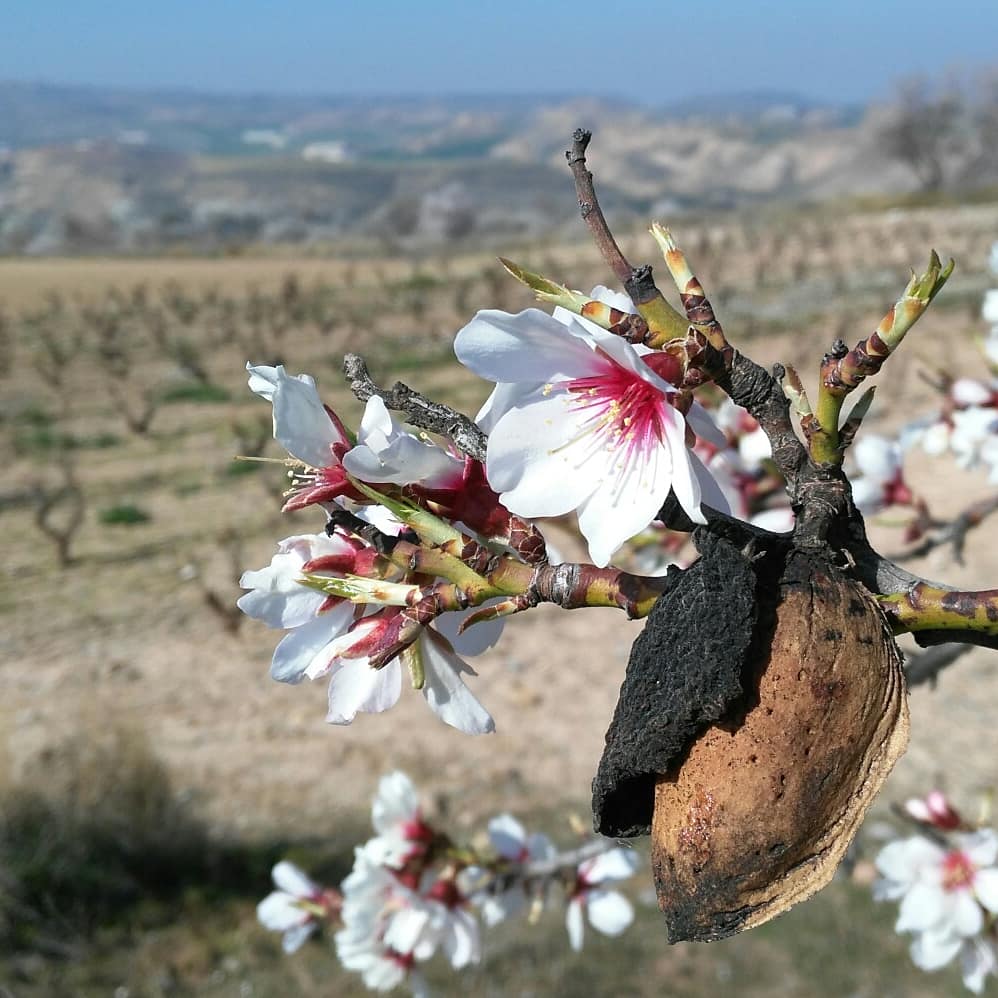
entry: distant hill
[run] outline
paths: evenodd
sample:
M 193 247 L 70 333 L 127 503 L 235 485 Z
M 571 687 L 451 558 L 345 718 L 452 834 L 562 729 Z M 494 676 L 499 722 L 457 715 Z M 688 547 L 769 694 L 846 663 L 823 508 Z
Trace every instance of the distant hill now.
M 755 93 L 708 97 L 656 108 L 591 97 L 323 97 L 231 96 L 165 91 L 143 91 L 0 82 L 0 253 L 161 252 L 174 249 L 212 252 L 254 244 L 320 244 L 369 241 L 404 248 L 460 240 L 537 236 L 574 219 L 574 198 L 562 155 L 573 129 L 582 124 L 598 133 L 592 156 L 606 208 L 620 215 L 643 215 L 781 197 L 817 199 L 845 192 L 902 190 L 914 183 L 907 171 L 878 152 L 869 116 L 860 109 L 817 104 L 790 93 Z

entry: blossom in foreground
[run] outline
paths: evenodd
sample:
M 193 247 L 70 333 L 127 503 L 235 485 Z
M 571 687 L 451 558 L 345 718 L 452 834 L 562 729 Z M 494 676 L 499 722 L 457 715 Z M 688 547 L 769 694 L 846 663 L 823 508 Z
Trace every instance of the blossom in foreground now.
M 609 936 L 619 936 L 632 922 L 634 915 L 632 905 L 623 894 L 605 886 L 628 878 L 635 873 L 639 865 L 639 859 L 632 850 L 619 847 L 582 862 L 578 867 L 575 885 L 571 892 L 566 913 L 566 925 L 571 946 L 576 951 L 581 950 L 584 936 L 584 910 L 593 929 Z
M 455 350 L 459 360 L 481 377 L 498 383 L 484 414 L 491 428 L 486 465 L 489 482 L 509 510 L 527 518 L 562 515 L 575 509 L 594 563 L 605 567 L 616 548 L 651 523 L 672 488 L 690 519 L 704 524 L 701 502 L 727 510 L 727 504 L 708 471 L 687 445 L 687 418 L 675 407 L 679 392 L 655 371 L 661 353 L 642 356 L 633 346 L 585 319 L 558 308 L 553 316 L 535 308 L 513 315 L 499 311 L 482 311 L 456 335 Z M 699 406 L 688 413 L 690 424 L 701 434 L 711 434 L 720 446 L 725 440 Z
M 282 946 L 285 952 L 290 954 L 300 948 L 312 933 L 318 929 L 320 916 L 326 919 L 338 906 L 338 895 L 313 882 L 304 872 L 288 861 L 281 861 L 273 867 L 272 876 L 276 889 L 257 905 L 257 918 L 266 929 L 283 933 Z
M 444 614 L 422 630 L 415 643 L 379 669 L 369 663 L 385 633 L 397 628 L 401 606 L 387 606 L 367 615 L 348 600 L 331 597 L 306 584 L 305 575 L 326 568 L 333 574 L 363 575 L 371 571 L 374 553 L 352 538 L 321 534 L 292 536 L 279 542 L 277 553 L 267 568 L 244 573 L 239 584 L 250 590 L 236 603 L 244 612 L 272 627 L 290 631 L 275 648 L 271 668 L 271 677 L 289 684 L 330 675 L 327 721 L 338 724 L 350 724 L 358 712 L 381 712 L 393 706 L 402 694 L 402 661 L 422 676 L 421 691 L 430 708 L 446 723 L 468 733 L 479 734 L 494 731 L 493 718 L 465 685 L 462 676 L 474 673 L 461 656 L 480 654 L 497 641 L 502 629 L 502 620 L 485 621 L 458 635 L 458 628 L 469 611 Z M 392 598 L 376 594 L 400 592 L 410 587 L 371 579 L 372 600 Z
M 883 878 L 875 884 L 875 898 L 901 901 L 895 931 L 915 933 L 910 953 L 916 965 L 925 970 L 936 970 L 959 956 L 964 972 L 965 983 L 975 991 L 993 963 L 994 953 L 990 943 L 980 937 L 986 923 L 985 913 L 998 914 L 998 836 L 990 829 L 970 833 L 952 833 L 943 845 L 919 835 L 888 844 L 877 856 L 876 865 Z

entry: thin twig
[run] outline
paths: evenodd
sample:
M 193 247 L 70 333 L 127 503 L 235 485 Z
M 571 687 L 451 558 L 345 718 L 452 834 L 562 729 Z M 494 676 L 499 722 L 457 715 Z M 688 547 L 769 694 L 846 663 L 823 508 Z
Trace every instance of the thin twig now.
M 379 387 L 371 377 L 364 359 L 356 354 L 347 354 L 344 359 L 343 370 L 353 394 L 361 401 L 365 402 L 374 395 L 380 396 L 388 409 L 403 413 L 409 423 L 419 428 L 446 436 L 452 440 L 459 451 L 478 461 L 485 462 L 488 437 L 472 420 L 446 405 L 433 401 L 399 381 L 389 390 Z
M 900 560 L 925 556 L 939 546 L 951 545 L 955 561 L 962 565 L 967 536 L 972 529 L 978 526 L 989 516 L 998 510 L 998 494 L 976 502 L 970 506 L 950 522 L 937 524 L 938 529 L 913 548 L 896 557 Z
M 604 260 L 614 272 L 620 282 L 625 285 L 631 280 L 633 269 L 622 253 L 611 232 L 601 209 L 595 192 L 592 173 L 586 168 L 586 151 L 592 136 L 590 131 L 581 128 L 574 131 L 572 147 L 566 153 L 566 158 L 573 175 L 578 196 L 580 212 Z

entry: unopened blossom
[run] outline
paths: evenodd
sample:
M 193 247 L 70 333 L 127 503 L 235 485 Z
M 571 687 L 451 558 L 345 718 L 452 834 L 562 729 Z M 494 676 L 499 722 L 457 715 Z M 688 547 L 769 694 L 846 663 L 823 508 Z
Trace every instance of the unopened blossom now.
M 932 790 L 923 798 L 910 798 L 904 803 L 904 808 L 908 815 L 917 821 L 945 831 L 951 831 L 960 828 L 962 824 L 961 817 L 942 791 Z
M 913 496 L 903 477 L 903 451 L 899 442 L 880 435 L 869 433 L 859 437 L 851 451 L 856 467 L 856 474 L 851 478 L 854 502 L 863 513 L 871 514 L 893 505 L 903 505 L 911 503 Z
M 594 929 L 608 936 L 619 936 L 633 921 L 633 907 L 625 896 L 606 885 L 627 879 L 635 873 L 639 865 L 639 859 L 632 850 L 618 847 L 582 862 L 577 869 L 576 882 L 570 893 L 566 914 L 566 925 L 571 946 L 576 951 L 581 950 L 584 936 L 584 912 Z
M 975 945 L 985 925 L 985 913 L 998 914 L 998 836 L 990 829 L 971 833 L 951 833 L 946 845 L 918 836 L 890 843 L 877 856 L 876 865 L 883 878 L 874 885 L 875 898 L 901 901 L 895 931 L 915 933 L 911 948 L 912 959 L 921 969 L 934 970 L 960 956 L 971 980 L 982 980 L 988 971 L 986 965 L 987 950 Z
M 300 869 L 288 861 L 282 861 L 275 865 L 271 873 L 276 889 L 257 905 L 257 918 L 266 929 L 283 933 L 282 946 L 286 953 L 294 953 L 319 926 L 319 918 L 323 913 L 335 911 L 338 906 L 338 896 L 315 883 Z
M 664 354 L 641 355 L 633 346 L 585 319 L 558 308 L 553 316 L 535 308 L 513 315 L 498 311 L 482 311 L 458 333 L 454 349 L 461 363 L 498 386 L 484 413 L 491 427 L 486 464 L 489 482 L 509 510 L 527 518 L 562 515 L 575 509 L 594 563 L 605 567 L 616 548 L 651 522 L 672 489 L 691 520 L 704 524 L 701 502 L 709 488 L 711 501 L 727 508 L 708 471 L 687 445 L 687 418 L 676 408 L 677 390 L 655 372 L 655 364 Z M 696 432 L 725 440 L 698 406 L 687 414 Z

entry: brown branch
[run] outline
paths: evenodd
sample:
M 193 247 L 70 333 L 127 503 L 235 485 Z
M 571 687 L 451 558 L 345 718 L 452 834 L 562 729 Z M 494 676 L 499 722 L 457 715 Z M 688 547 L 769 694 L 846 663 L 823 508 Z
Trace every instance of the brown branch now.
M 998 494 L 979 501 L 971 505 L 951 521 L 944 523 L 936 523 L 937 531 L 927 537 L 920 543 L 897 557 L 905 559 L 921 557 L 942 546 L 951 545 L 955 561 L 962 565 L 967 536 L 972 529 L 978 526 L 989 516 L 998 510 Z
M 342 369 L 357 400 L 365 402 L 374 395 L 380 396 L 387 408 L 403 413 L 409 423 L 422 429 L 448 437 L 453 441 L 458 450 L 476 460 L 484 462 L 488 437 L 472 420 L 446 405 L 432 401 L 401 382 L 397 382 L 389 391 L 380 387 L 371 378 L 365 360 L 357 354 L 346 354 Z
M 580 212 L 604 260 L 613 271 L 621 283 L 626 286 L 632 278 L 633 268 L 623 255 L 610 230 L 595 193 L 592 173 L 586 168 L 586 151 L 592 136 L 590 131 L 579 128 L 574 132 L 572 147 L 566 153 L 566 159 L 574 177 Z

